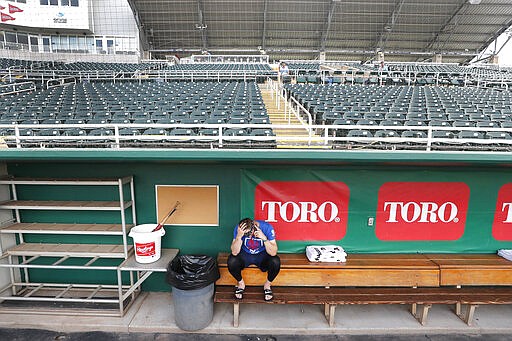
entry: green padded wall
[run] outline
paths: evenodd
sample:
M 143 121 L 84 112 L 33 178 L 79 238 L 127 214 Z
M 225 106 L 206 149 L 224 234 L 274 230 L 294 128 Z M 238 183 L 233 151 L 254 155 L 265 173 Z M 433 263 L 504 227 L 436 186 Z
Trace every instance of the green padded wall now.
M 178 248 L 185 254 L 199 253 L 214 256 L 220 251 L 228 251 L 234 226 L 241 216 L 251 215 L 253 210 L 254 182 L 250 177 L 268 180 L 298 180 L 327 179 L 344 182 L 350 189 L 350 201 L 346 236 L 337 242 L 349 252 L 495 252 L 499 248 L 510 248 L 512 243 L 493 240 L 491 230 L 497 194 L 501 186 L 512 181 L 509 167 L 453 165 L 445 166 L 382 165 L 362 165 L 350 163 L 328 165 L 302 164 L 284 164 L 278 160 L 263 162 L 247 162 L 147 161 L 132 160 L 124 162 L 103 160 L 94 162 L 59 161 L 15 162 L 8 163 L 8 174 L 15 176 L 44 177 L 114 177 L 134 175 L 137 223 L 155 223 L 155 184 L 177 185 L 219 185 L 220 227 L 180 226 L 166 226 L 167 232 L 162 241 L 163 247 Z M 375 215 L 378 191 L 382 184 L 395 181 L 407 181 L 464 182 L 470 187 L 470 194 L 467 219 L 464 235 L 456 241 L 438 241 L 386 242 L 375 238 L 374 228 L 367 225 L 367 218 Z M 30 241 L 54 241 L 61 240 L 81 242 L 98 242 L 95 236 L 44 236 L 34 235 L 29 237 Z M 31 211 L 27 218 L 54 221 L 66 221 L 71 217 L 69 212 L 36 213 Z M 162 274 L 154 274 L 144 285 L 144 290 L 169 290 Z M 41 187 L 33 187 L 20 191 L 20 197 L 41 198 L 48 196 L 48 189 Z M 281 252 L 302 252 L 307 242 L 284 241 L 279 243 Z M 96 221 L 109 221 L 110 217 L 103 213 L 93 216 L 75 215 L 77 222 Z M 86 194 L 93 198 L 115 194 L 92 186 Z M 76 192 L 63 190 L 61 199 L 72 199 Z M 46 273 L 35 271 L 34 275 L 44 277 Z M 77 273 L 72 276 L 84 276 L 84 274 Z M 101 278 L 104 274 L 93 274 Z M 86 276 L 93 276 L 89 271 Z

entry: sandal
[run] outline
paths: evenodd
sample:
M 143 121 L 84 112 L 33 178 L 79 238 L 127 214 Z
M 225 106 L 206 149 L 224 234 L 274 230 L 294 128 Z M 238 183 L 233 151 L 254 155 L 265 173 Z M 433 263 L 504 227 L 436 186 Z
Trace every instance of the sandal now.
M 234 294 L 236 299 L 241 299 L 239 300 L 243 299 L 243 295 L 245 290 L 245 288 L 243 288 L 235 287 L 235 291 Z
M 267 301 L 271 301 L 273 298 L 273 293 L 271 289 L 264 289 L 264 300 Z

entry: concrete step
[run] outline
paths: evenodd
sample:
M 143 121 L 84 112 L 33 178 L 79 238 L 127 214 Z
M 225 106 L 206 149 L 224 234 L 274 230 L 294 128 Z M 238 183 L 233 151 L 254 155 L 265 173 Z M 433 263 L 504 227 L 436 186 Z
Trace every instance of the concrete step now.
M 273 130 L 278 141 L 278 148 L 299 148 L 310 147 L 309 141 L 309 133 L 302 127 L 302 123 L 295 117 L 293 116 L 289 118 L 285 114 L 283 105 L 278 109 L 276 104 L 276 100 L 268 90 L 266 90 L 264 85 L 260 85 L 260 88 L 263 101 L 265 104 L 271 124 L 296 125 L 298 128 L 274 128 Z M 311 145 L 319 145 L 314 148 L 323 148 L 323 142 L 312 142 Z M 279 136 L 288 138 L 295 137 L 285 141 L 279 141 Z M 314 134 L 313 137 L 317 137 Z

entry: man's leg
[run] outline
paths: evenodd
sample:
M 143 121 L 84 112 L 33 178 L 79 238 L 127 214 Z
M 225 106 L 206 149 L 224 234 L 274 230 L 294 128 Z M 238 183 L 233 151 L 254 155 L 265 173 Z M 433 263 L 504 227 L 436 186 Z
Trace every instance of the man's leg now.
M 265 296 L 265 300 L 270 300 L 274 297 L 271 289 L 271 285 L 274 280 L 277 276 L 280 270 L 280 260 L 279 256 L 271 256 L 267 254 L 262 261 L 260 268 L 263 271 L 267 271 L 267 279 L 263 286 Z
M 243 293 L 245 288 L 245 284 L 241 274 L 242 269 L 245 268 L 245 263 L 243 258 L 240 253 L 236 256 L 230 254 L 227 261 L 228 269 L 231 275 L 236 279 L 238 283 L 235 289 L 235 297 L 239 299 L 243 298 Z

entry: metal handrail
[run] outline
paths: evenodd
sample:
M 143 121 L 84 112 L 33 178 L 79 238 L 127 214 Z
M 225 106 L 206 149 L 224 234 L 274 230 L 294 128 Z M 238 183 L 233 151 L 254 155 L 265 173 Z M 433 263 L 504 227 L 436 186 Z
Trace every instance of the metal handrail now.
M 40 143 L 61 141 L 78 142 L 110 141 L 108 148 L 122 149 L 122 141 L 160 142 L 179 141 L 183 142 L 190 141 L 206 141 L 217 142 L 221 148 L 224 141 L 236 141 L 251 140 L 256 141 L 297 142 L 298 136 L 277 136 L 273 135 L 263 136 L 241 135 L 235 136 L 225 135 L 225 130 L 230 128 L 249 129 L 263 128 L 268 130 L 296 128 L 296 125 L 284 124 L 140 124 L 107 124 L 85 124 L 81 125 L 69 124 L 54 125 L 50 124 L 42 124 L 36 125 L 24 124 L 10 125 L 6 124 L 0 125 L 0 129 L 14 129 L 14 134 L 3 136 L 4 142 L 15 142 L 15 148 L 24 148 L 23 142 L 36 142 Z M 452 145 L 469 143 L 482 146 L 493 144 L 500 144 L 512 146 L 512 139 L 447 138 L 433 137 L 432 131 L 448 131 L 455 132 L 470 131 L 486 133 L 491 132 L 503 132 L 512 133 L 512 129 L 508 128 L 451 127 L 421 126 L 379 126 L 371 125 L 367 126 L 341 125 L 311 125 L 310 130 L 322 132 L 319 137 L 310 135 L 302 142 L 309 145 L 317 143 L 327 146 L 335 142 L 343 142 L 380 143 L 392 145 L 396 143 L 413 143 L 417 145 L 424 145 L 425 151 L 430 151 L 433 143 L 443 143 Z M 140 129 L 157 128 L 161 129 L 184 128 L 194 129 L 207 128 L 219 130 L 218 135 L 122 135 L 118 132 L 123 128 L 133 128 Z M 99 128 L 113 129 L 113 135 L 97 136 L 45 136 L 33 135 L 25 136 L 20 134 L 21 129 L 39 130 L 44 129 L 55 129 L 60 130 L 77 127 L 86 131 Z M 406 131 L 422 131 L 426 133 L 426 138 L 410 137 L 360 137 L 336 136 L 336 132 L 354 130 L 356 129 L 372 131 L 381 130 Z M 87 147 L 80 144 L 80 148 Z M 45 148 L 51 147 L 46 144 Z
M 35 83 L 31 81 L 27 81 L 25 82 L 16 82 L 8 84 L 2 85 L 0 85 L 0 97 L 6 95 L 19 93 L 23 92 L 32 91 L 36 89 Z M 12 91 L 2 92 L 2 89 L 6 88 L 10 88 L 8 87 L 12 87 Z M 24 89 L 16 89 L 23 85 L 29 85 L 29 87 Z

